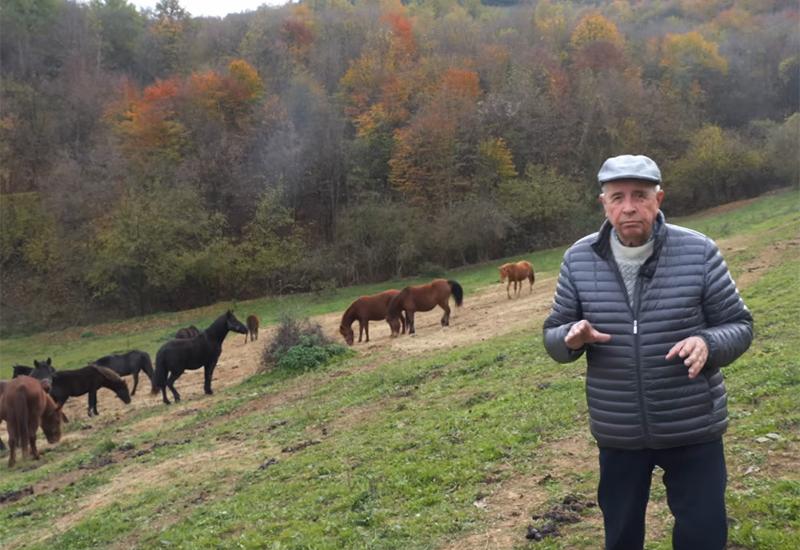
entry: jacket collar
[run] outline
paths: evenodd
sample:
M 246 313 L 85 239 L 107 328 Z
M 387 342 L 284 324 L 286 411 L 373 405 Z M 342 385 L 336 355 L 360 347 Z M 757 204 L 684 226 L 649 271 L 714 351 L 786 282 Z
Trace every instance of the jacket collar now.
M 658 258 L 667 234 L 665 219 L 663 212 L 659 210 L 655 221 L 653 230 L 654 246 L 652 254 L 641 268 L 640 274 L 648 278 L 652 277 L 654 273 L 656 264 L 655 260 Z M 590 245 L 598 255 L 607 261 L 613 258 L 610 240 L 613 227 L 607 218 L 603 223 L 598 233 L 596 238 Z

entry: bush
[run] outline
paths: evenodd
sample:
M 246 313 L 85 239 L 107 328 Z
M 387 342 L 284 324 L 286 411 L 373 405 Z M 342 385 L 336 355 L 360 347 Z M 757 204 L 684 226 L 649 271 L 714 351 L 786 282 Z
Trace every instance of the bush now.
M 279 322 L 278 329 L 273 339 L 264 351 L 262 358 L 262 372 L 274 368 L 291 371 L 304 371 L 314 369 L 324 365 L 332 358 L 347 353 L 347 348 L 333 342 L 324 335 L 319 324 L 311 323 L 306 320 L 300 321 L 289 315 L 283 315 Z

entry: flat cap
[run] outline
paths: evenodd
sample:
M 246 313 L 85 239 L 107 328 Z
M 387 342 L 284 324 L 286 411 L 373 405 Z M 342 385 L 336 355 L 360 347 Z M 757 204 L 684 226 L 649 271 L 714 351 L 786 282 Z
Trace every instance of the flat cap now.
M 655 183 L 661 183 L 661 173 L 656 163 L 648 157 L 643 155 L 621 155 L 614 157 L 608 158 L 603 164 L 598 174 L 598 181 L 600 185 L 611 181 L 627 179 L 643 180 Z

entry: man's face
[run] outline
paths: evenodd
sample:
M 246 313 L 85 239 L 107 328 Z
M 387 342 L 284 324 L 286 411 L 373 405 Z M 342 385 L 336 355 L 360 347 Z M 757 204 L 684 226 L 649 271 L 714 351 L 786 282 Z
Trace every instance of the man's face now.
M 606 215 L 623 244 L 627 246 L 639 246 L 645 243 L 650 237 L 664 194 L 663 190 L 656 191 L 656 186 L 652 183 L 645 182 L 638 180 L 620 180 L 603 184 L 603 192 L 600 196 Z

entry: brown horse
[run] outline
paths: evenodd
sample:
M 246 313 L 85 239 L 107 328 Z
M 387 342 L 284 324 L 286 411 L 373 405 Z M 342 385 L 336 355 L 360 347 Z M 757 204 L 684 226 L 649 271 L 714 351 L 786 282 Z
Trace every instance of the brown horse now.
M 0 421 L 6 420 L 9 438 L 9 449 L 10 453 L 8 467 L 14 467 L 16 460 L 16 448 L 20 447 L 24 457 L 30 449 L 33 458 L 38 460 L 40 455 L 36 446 L 36 434 L 41 424 L 47 440 L 52 444 L 59 441 L 61 436 L 61 423 L 68 421 L 60 408 L 46 392 L 41 382 L 28 376 L 20 376 L 7 382 L 0 400 Z
M 386 319 L 389 302 L 401 292 L 395 289 L 390 289 L 377 294 L 360 297 L 353 302 L 344 313 L 341 320 L 339 331 L 348 345 L 353 345 L 354 339 L 354 333 L 352 329 L 352 324 L 356 319 L 359 323 L 359 343 L 362 342 L 362 337 L 366 332 L 366 342 L 369 342 L 369 333 L 368 324 L 370 320 L 375 321 Z M 406 320 L 401 312 L 400 319 L 403 334 L 406 329 Z
M 514 263 L 506 263 L 499 267 L 500 279 L 501 283 L 508 279 L 507 290 L 508 299 L 511 299 L 509 289 L 513 281 L 515 296 L 521 290 L 523 281 L 527 279 L 530 284 L 530 292 L 532 292 L 532 287 L 535 279 L 533 267 L 531 263 L 525 260 Z
M 248 337 L 251 342 L 258 339 L 259 321 L 258 317 L 254 315 L 249 315 L 246 320 L 247 330 L 248 331 L 245 335 L 245 343 L 249 342 L 248 341 Z
M 450 311 L 449 302 L 450 295 L 454 297 L 457 306 L 461 306 L 463 301 L 463 289 L 459 283 L 453 280 L 436 279 L 427 284 L 406 287 L 396 296 L 391 301 L 388 308 L 387 319 L 394 337 L 398 336 L 400 329 L 400 319 L 402 312 L 405 312 L 407 325 L 409 334 L 415 334 L 415 324 L 414 317 L 416 311 L 429 311 L 438 305 L 445 311 L 441 321 L 441 326 L 449 326 Z

